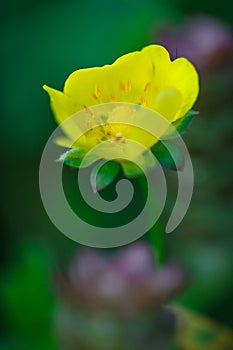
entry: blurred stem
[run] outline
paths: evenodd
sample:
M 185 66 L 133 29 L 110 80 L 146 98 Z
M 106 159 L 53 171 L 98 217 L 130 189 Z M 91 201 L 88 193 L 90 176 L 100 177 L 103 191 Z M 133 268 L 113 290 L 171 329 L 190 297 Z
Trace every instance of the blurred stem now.
M 164 263 L 165 257 L 165 244 L 164 233 L 161 226 L 160 220 L 158 220 L 155 225 L 151 228 L 147 234 L 147 237 L 149 242 L 152 246 L 155 253 L 158 265 L 162 265 Z
M 160 219 L 159 219 L 149 231 L 147 232 L 146 237 L 149 242 L 152 246 L 157 264 L 162 265 L 165 259 L 165 235 L 163 230 L 162 227 Z M 147 182 L 143 179 L 145 178 L 138 178 L 138 182 L 141 193 L 143 200 L 146 200 L 147 192 Z M 156 198 L 154 198 L 154 200 L 148 213 L 148 217 L 154 217 L 154 211 L 157 204 L 156 202 Z

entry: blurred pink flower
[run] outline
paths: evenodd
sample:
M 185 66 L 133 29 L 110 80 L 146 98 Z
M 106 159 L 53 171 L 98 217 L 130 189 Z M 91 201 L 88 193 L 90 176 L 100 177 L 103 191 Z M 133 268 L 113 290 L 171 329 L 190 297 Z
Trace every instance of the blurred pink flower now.
M 100 250 L 88 248 L 79 249 L 70 266 L 67 273 L 59 275 L 56 281 L 59 293 L 64 300 L 80 309 L 90 310 L 103 310 L 116 312 L 126 314 L 140 313 L 160 305 L 165 302 L 172 296 L 180 290 L 184 282 L 184 273 L 181 267 L 176 264 L 168 264 L 161 268 L 156 267 L 152 250 L 148 244 L 138 242 L 116 251 L 109 253 Z
M 158 30 L 157 41 L 166 47 L 171 54 L 171 58 L 175 59 L 177 55 L 186 57 L 194 63 L 199 70 L 214 69 L 232 59 L 232 47 L 233 42 L 231 30 L 227 25 L 218 19 L 205 15 L 198 15 L 191 17 L 183 23 L 176 26 L 172 25 L 164 25 Z

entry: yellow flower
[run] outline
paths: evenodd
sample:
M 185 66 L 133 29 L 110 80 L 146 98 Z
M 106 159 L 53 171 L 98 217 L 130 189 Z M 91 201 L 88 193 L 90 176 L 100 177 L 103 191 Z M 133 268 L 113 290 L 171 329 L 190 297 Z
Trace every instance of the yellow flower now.
M 173 122 L 184 116 L 192 107 L 197 97 L 199 89 L 198 75 L 193 65 L 186 58 L 179 58 L 173 61 L 170 60 L 169 54 L 163 46 L 155 45 L 150 45 L 139 51 L 134 52 L 124 55 L 116 60 L 112 65 L 106 65 L 102 67 L 90 68 L 77 70 L 70 75 L 65 83 L 63 92 L 56 90 L 45 85 L 42 87 L 50 94 L 51 106 L 58 124 L 60 124 L 74 113 L 94 105 L 112 102 L 125 102 L 137 104 L 144 106 L 156 111 L 166 118 L 169 122 Z M 130 118 L 133 118 L 133 111 L 128 111 L 119 107 L 108 116 L 108 123 L 104 127 L 93 129 L 93 125 L 90 125 L 90 130 L 71 146 L 75 148 L 79 147 L 87 150 L 91 149 L 94 145 L 100 143 L 105 140 L 109 140 L 113 139 L 118 141 L 131 136 L 135 141 L 142 142 L 148 149 L 158 140 L 139 129 L 135 133 L 135 127 L 126 126 L 122 124 L 109 125 L 112 122 L 117 122 L 117 113 L 126 114 L 126 122 L 130 122 Z M 64 130 L 69 138 L 75 140 L 74 130 Z M 64 137 L 58 142 L 65 146 L 70 144 Z

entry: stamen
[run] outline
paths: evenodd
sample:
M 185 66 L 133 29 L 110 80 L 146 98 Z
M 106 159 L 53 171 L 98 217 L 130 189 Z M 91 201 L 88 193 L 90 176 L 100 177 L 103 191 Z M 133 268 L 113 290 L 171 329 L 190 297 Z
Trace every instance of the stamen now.
M 121 80 L 120 85 L 120 89 L 121 91 L 130 92 L 132 87 L 131 88 L 131 83 L 129 79 L 125 85 Z
M 101 97 L 101 92 L 99 88 L 97 87 L 99 86 L 95 86 L 95 90 L 93 94 L 92 93 L 93 98 L 97 100 L 98 101 Z
M 145 93 L 149 91 L 147 90 L 149 90 L 151 86 L 151 82 L 148 82 L 145 86 L 144 91 Z
M 112 102 L 116 102 L 116 97 L 112 95 L 110 97 L 110 101 Z
M 131 92 L 131 84 L 130 80 L 128 80 L 126 86 L 126 90 L 127 92 Z
M 119 131 L 116 135 L 116 141 L 120 140 L 122 137 L 122 135 Z
M 120 82 L 120 89 L 121 91 L 125 91 L 126 89 L 124 84 L 122 83 L 124 82 Z
M 81 106 L 84 108 L 86 113 L 90 114 L 92 117 L 93 113 L 93 112 L 89 109 L 90 108 L 85 105 Z
M 138 103 L 139 101 L 140 105 L 145 106 L 147 106 L 148 102 L 147 101 L 144 97 L 140 96 L 138 99 Z

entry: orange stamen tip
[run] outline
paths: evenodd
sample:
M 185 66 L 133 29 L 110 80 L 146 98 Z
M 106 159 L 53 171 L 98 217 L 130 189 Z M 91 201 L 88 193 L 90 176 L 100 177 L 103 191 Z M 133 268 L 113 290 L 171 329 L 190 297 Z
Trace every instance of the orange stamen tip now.
M 147 106 L 147 104 L 148 104 L 146 99 L 140 96 L 138 99 L 138 102 L 143 106 Z
M 97 85 L 95 88 L 95 95 L 99 98 L 101 96 L 101 92 L 99 88 L 98 87 Z
M 87 109 L 87 106 L 86 105 L 82 105 L 83 108 L 86 109 Z
M 151 85 L 151 83 L 149 82 L 145 85 L 144 92 L 146 92 L 150 89 Z
M 130 80 L 128 80 L 126 86 L 126 91 L 129 92 L 131 91 L 131 84 Z
M 125 91 L 125 86 L 123 82 L 120 82 L 120 89 L 121 91 Z
M 99 86 L 95 86 L 95 89 L 93 95 L 92 93 L 92 97 L 96 100 L 99 101 L 101 97 L 101 92 L 99 88 L 97 87 Z
M 117 101 L 116 100 L 116 97 L 112 95 L 110 97 L 110 101 L 113 102 Z

